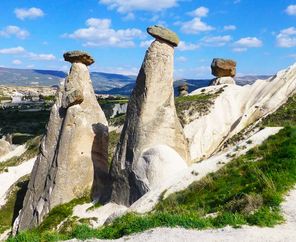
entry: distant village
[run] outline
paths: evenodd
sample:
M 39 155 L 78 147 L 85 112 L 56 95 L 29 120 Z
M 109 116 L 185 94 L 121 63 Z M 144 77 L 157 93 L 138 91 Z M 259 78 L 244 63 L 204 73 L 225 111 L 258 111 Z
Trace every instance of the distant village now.
M 25 109 L 36 108 L 42 108 L 42 105 L 49 102 L 50 103 L 54 101 L 54 98 L 57 91 L 58 87 L 52 86 L 54 87 L 26 87 L 6 86 L 0 86 L 0 106 L 2 109 L 9 108 L 21 108 Z

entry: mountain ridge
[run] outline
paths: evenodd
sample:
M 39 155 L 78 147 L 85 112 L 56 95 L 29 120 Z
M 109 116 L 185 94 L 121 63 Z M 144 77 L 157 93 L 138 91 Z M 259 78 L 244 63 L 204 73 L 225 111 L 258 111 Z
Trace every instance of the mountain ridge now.
M 66 72 L 54 70 L 25 69 L 0 67 L 0 85 L 25 86 L 52 86 L 59 85 L 60 80 L 67 76 Z M 134 87 L 136 79 L 136 76 L 127 75 L 93 71 L 95 72 L 91 72 L 91 79 L 92 79 L 94 88 L 97 94 L 107 94 L 130 95 L 132 90 Z M 177 95 L 177 87 L 184 82 L 188 83 L 189 91 L 190 92 L 198 88 L 205 87 L 210 84 L 212 79 L 208 78 L 203 79 L 182 79 L 174 81 L 174 88 Z M 266 79 L 270 77 L 270 75 L 246 75 L 248 76 L 237 77 L 235 78 L 238 85 L 252 84 L 255 80 L 260 79 Z

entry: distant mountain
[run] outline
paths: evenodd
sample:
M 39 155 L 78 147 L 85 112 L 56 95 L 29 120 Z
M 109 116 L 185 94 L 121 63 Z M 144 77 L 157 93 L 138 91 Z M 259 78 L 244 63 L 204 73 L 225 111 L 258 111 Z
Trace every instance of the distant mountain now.
M 22 69 L 4 68 L 0 67 L 0 85 L 30 86 L 34 85 L 49 86 L 58 85 L 61 79 L 65 78 L 67 74 L 61 71 L 47 70 Z M 128 76 L 117 74 L 113 74 L 97 72 L 92 72 L 91 77 L 95 90 L 106 91 L 115 88 L 120 88 L 130 83 L 135 83 L 135 76 Z
M 191 92 L 199 88 L 205 87 L 209 86 L 212 80 L 213 79 L 185 79 L 181 80 L 178 80 L 174 82 L 174 91 L 176 96 L 178 93 L 178 86 L 186 82 L 188 84 L 189 92 Z M 130 95 L 135 85 L 135 83 L 131 83 L 119 88 L 115 88 L 105 91 L 98 90 L 96 91 L 98 94 L 123 95 L 127 96 Z M 236 77 L 235 79 L 237 84 L 242 86 L 245 85 L 254 83 L 257 79 L 266 79 L 270 77 L 271 76 L 263 75 L 259 75 L 257 76 L 250 76 Z
M 49 86 L 58 85 L 61 79 L 65 78 L 67 74 L 61 71 L 47 70 L 21 69 L 4 68 L 0 67 L 0 85 L 32 86 L 33 85 Z M 129 76 L 117 74 L 97 72 L 91 72 L 91 78 L 93 82 L 94 88 L 98 94 L 107 94 L 130 95 L 134 87 L 136 78 L 135 76 Z M 184 82 L 188 83 L 189 88 L 189 92 L 190 92 L 198 88 L 205 87 L 209 85 L 212 79 L 185 79 L 183 80 L 179 80 L 174 82 L 175 95 L 177 92 L 177 87 Z M 235 78 L 238 85 L 242 85 L 251 84 L 258 79 L 266 79 L 271 76 L 265 75 L 257 75 L 255 76 L 249 76 L 237 77 Z
M 242 86 L 245 85 L 254 83 L 256 80 L 260 79 L 265 80 L 271 77 L 271 75 L 246 75 L 248 76 L 236 77 L 235 78 L 237 84 Z

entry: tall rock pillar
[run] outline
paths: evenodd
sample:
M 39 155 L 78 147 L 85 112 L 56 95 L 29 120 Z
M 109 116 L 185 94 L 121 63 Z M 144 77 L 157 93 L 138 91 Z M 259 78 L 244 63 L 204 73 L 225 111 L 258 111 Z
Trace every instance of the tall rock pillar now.
M 177 152 L 185 161 L 189 161 L 187 142 L 180 123 L 177 116 L 175 107 L 173 85 L 174 55 L 174 47 L 178 46 L 179 40 L 176 34 L 169 30 L 159 26 L 148 27 L 147 32 L 157 39 L 151 45 L 146 53 L 145 58 L 137 78 L 136 84 L 129 101 L 125 123 L 115 155 L 112 162 L 111 172 L 111 176 L 113 180 L 111 200 L 120 204 L 130 205 L 147 192 L 150 188 L 147 173 L 149 173 L 148 163 L 143 162 L 143 155 L 149 156 L 149 150 L 162 145 L 170 148 L 173 152 Z M 160 164 L 159 169 L 163 169 Z
M 95 62 L 87 53 L 78 51 L 64 53 L 65 60 L 71 62 L 72 66 L 69 74 L 65 81 L 61 86 L 55 103 L 51 110 L 50 119 L 47 128 L 47 132 L 42 141 L 39 154 L 34 166 L 26 195 L 23 203 L 23 207 L 14 225 L 14 232 L 35 227 L 41 223 L 44 217 L 51 209 L 60 204 L 66 203 L 76 198 L 92 193 L 95 199 L 100 199 L 104 194 L 108 181 L 108 125 L 105 116 L 96 99 L 89 73 L 87 66 Z

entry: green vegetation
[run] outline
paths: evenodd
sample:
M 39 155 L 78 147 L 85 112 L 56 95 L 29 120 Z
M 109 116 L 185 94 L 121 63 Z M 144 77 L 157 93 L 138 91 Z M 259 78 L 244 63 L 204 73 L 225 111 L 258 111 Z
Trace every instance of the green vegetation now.
M 47 102 L 55 102 L 56 100 L 56 96 L 54 95 L 51 95 L 47 96 L 42 96 L 42 99 Z
M 9 96 L 0 96 L 0 104 L 1 102 L 2 101 L 12 101 L 12 98 Z
M 235 159 L 215 174 L 211 174 L 200 181 L 193 184 L 187 189 L 181 192 L 173 194 L 163 201 L 159 203 L 154 211 L 148 214 L 142 216 L 135 214 L 128 214 L 116 220 L 109 226 L 104 227 L 100 229 L 91 229 L 87 225 L 75 224 L 70 232 L 58 236 L 65 238 L 73 238 L 84 239 L 92 237 L 114 239 L 125 235 L 143 231 L 151 228 L 164 226 L 173 227 L 196 228 L 200 229 L 207 228 L 219 228 L 228 225 L 236 227 L 245 224 L 263 226 L 272 226 L 283 221 L 280 211 L 280 205 L 286 192 L 294 186 L 296 182 L 296 127 L 287 127 L 279 132 L 277 135 L 271 137 L 260 146 L 253 149 L 245 155 Z M 24 238 L 29 235 L 35 238 L 39 237 L 38 241 L 45 241 L 48 232 L 36 232 L 26 232 L 22 233 L 9 241 L 24 241 L 19 238 Z M 213 214 L 213 216 L 206 216 L 209 214 Z
M 0 125 L 1 129 L 0 136 L 8 134 L 12 134 L 16 133 L 23 134 L 29 134 L 34 136 L 41 135 L 45 133 L 45 128 L 48 121 L 50 112 L 48 111 L 25 112 L 17 110 L 5 109 L 0 111 Z
M 18 214 L 18 211 L 22 208 L 22 204 L 25 194 L 29 180 L 29 179 L 30 178 L 27 176 L 20 178 L 11 189 L 7 197 L 7 200 L 5 205 L 0 208 L 0 234 L 2 233 L 11 227 L 14 220 Z
M 87 203 L 91 201 L 89 193 L 88 195 L 85 195 L 80 198 L 75 199 L 68 203 L 60 205 L 54 208 L 49 212 L 44 220 L 41 224 L 38 229 L 38 232 L 41 233 L 55 229 L 61 222 L 67 218 L 72 215 L 73 209 L 76 205 Z
M 218 97 L 221 92 L 223 92 L 223 87 L 216 92 L 214 93 L 201 93 L 197 95 L 189 96 L 184 96 L 178 97 L 175 99 L 175 103 L 178 116 L 180 120 L 183 125 L 190 123 L 193 119 L 196 119 L 196 117 L 201 116 L 207 115 L 210 111 L 211 106 L 214 104 L 214 100 Z
M 110 118 L 109 121 L 109 125 L 111 126 L 115 126 L 115 127 L 123 125 L 125 121 L 126 115 L 127 114 L 120 114 L 114 117 L 115 118 Z
M 110 96 L 107 98 L 102 98 L 98 97 L 98 101 L 101 106 L 108 104 L 117 104 L 115 103 L 123 104 L 128 103 L 129 100 L 128 97 L 122 96 Z
M 16 166 L 22 163 L 23 162 L 33 158 L 38 154 L 41 138 L 42 137 L 38 136 L 30 140 L 26 143 L 26 147 L 27 149 L 21 156 L 13 157 L 8 160 L 4 162 L 0 163 L 0 173 L 4 172 L 7 168 L 7 167 Z
M 51 214 L 47 218 L 53 221 L 34 230 L 22 232 L 14 238 L 10 238 L 9 242 L 51 241 L 56 241 L 74 238 L 81 239 L 97 238 L 104 239 L 113 239 L 134 233 L 157 227 L 179 227 L 200 229 L 209 228 L 219 228 L 229 225 L 236 227 L 243 225 L 273 226 L 284 221 L 280 209 L 280 205 L 285 195 L 296 183 L 296 111 L 295 107 L 296 95 L 273 114 L 263 120 L 262 126 L 286 126 L 279 133 L 269 138 L 261 145 L 252 149 L 245 155 L 236 158 L 216 173 L 210 174 L 200 181 L 194 183 L 185 190 L 171 195 L 157 205 L 154 211 L 144 215 L 128 214 L 115 220 L 111 225 L 96 229 L 92 229 L 86 224 L 80 224 L 88 221 L 77 221 L 76 218 L 70 217 L 73 209 L 64 208 L 56 214 Z M 199 102 L 206 106 L 211 104 L 212 94 L 201 94 L 191 97 L 181 97 L 176 99 L 176 106 L 180 105 L 178 113 L 183 112 L 194 104 L 199 112 Z M 52 231 L 57 224 L 67 218 L 65 224 L 60 231 Z M 201 113 L 208 112 L 201 107 Z M 110 136 L 114 135 L 114 143 L 116 143 L 115 133 Z
M 113 131 L 109 133 L 109 138 L 108 155 L 108 163 L 111 164 L 115 150 L 119 141 L 120 137 L 120 133 L 116 133 L 116 131 Z
M 268 116 L 263 120 L 262 125 L 265 126 L 269 126 L 273 127 L 280 126 L 291 126 L 296 125 L 296 95 L 295 95 L 291 97 L 290 97 L 287 102 L 283 105 L 274 113 Z

